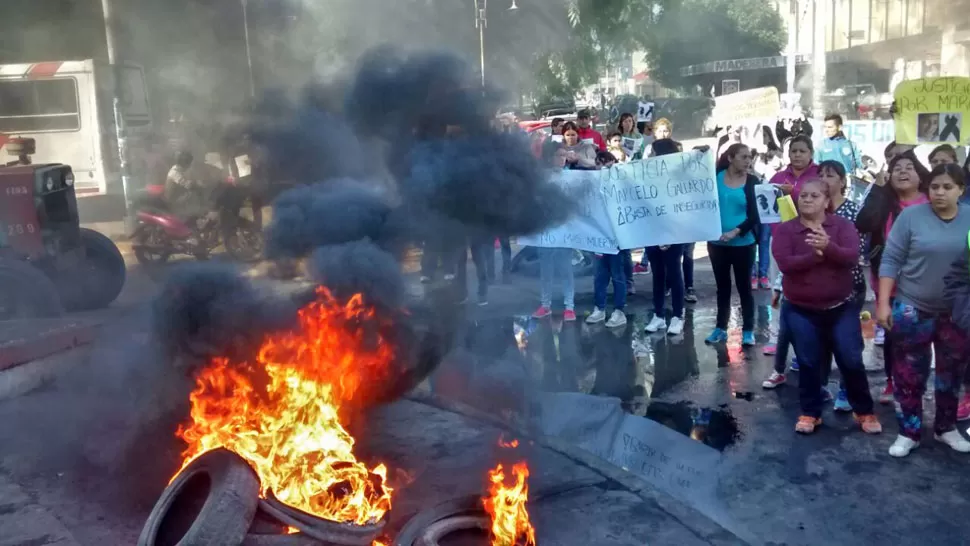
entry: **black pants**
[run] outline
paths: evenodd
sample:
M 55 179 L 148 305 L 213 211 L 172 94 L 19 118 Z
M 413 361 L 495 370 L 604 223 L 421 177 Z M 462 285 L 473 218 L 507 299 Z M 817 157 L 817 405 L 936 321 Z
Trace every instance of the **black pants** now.
M 469 239 L 466 246 L 459 251 L 458 256 L 455 283 L 459 299 L 465 299 L 467 295 L 467 272 L 468 252 L 469 249 L 476 272 L 477 282 L 477 294 L 480 302 L 487 300 L 488 280 L 488 262 L 487 257 L 490 253 L 494 257 L 493 239 L 481 240 Z
M 431 278 L 434 278 L 439 266 L 443 274 L 454 274 L 458 256 L 466 256 L 462 251 L 467 248 L 466 243 L 456 243 L 450 240 L 434 239 L 427 239 L 423 246 L 423 252 L 421 262 L 421 275 Z
M 502 272 L 503 278 L 510 272 L 511 262 L 511 248 L 510 241 L 508 237 L 499 238 L 501 250 L 502 262 Z M 488 277 L 490 281 L 494 281 L 496 277 L 496 269 L 494 248 L 490 246 L 485 249 L 485 255 L 487 262 Z M 493 241 L 489 240 L 488 243 L 491 245 Z
M 754 325 L 754 302 L 751 290 L 749 274 L 754 259 L 755 251 L 755 245 L 736 246 L 708 243 L 708 252 L 716 283 L 717 303 L 716 327 L 723 330 L 727 329 L 730 314 L 731 298 L 731 275 L 733 270 L 735 285 L 739 294 L 742 312 L 742 331 L 753 331 Z

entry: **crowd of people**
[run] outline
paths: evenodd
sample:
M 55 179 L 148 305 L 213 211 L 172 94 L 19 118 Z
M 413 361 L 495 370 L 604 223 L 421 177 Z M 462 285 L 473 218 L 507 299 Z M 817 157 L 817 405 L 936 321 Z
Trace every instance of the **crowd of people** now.
M 717 322 L 705 341 L 710 344 L 726 343 L 732 293 L 736 288 L 741 304 L 742 346 L 755 346 L 753 290 L 774 289 L 773 306 L 781 311 L 776 339 L 763 350 L 774 357 L 775 366 L 763 387 L 773 389 L 785 383 L 789 371 L 798 373 L 801 413 L 794 430 L 808 435 L 820 427 L 823 405 L 832 400 L 836 411 L 852 412 L 863 431 L 874 434 L 882 431 L 863 361 L 863 310 L 870 290 L 876 296 L 876 345 L 882 346 L 887 382 L 878 402 L 896 404 L 900 433 L 888 452 L 895 457 L 904 457 L 920 444 L 924 395 L 932 368 L 935 379 L 934 438 L 959 452 L 970 452 L 970 444 L 956 429 L 956 423 L 970 418 L 970 209 L 965 202 L 968 171 L 953 147 L 943 144 L 930 153 L 925 167 L 916 156 L 913 146 L 891 144 L 885 149 L 886 168 L 861 196 L 852 196 L 852 181 L 863 169 L 858 148 L 842 133 L 842 118 L 835 114 L 825 118 L 823 139 L 816 145 L 808 131 L 790 130 L 777 144 L 762 148 L 748 145 L 730 128 L 718 148 L 717 177 L 721 237 L 706 244 L 716 283 Z M 634 274 L 652 272 L 653 316 L 644 329 L 650 333 L 682 334 L 684 304 L 698 301 L 693 289 L 693 243 L 645 248 L 640 263 L 635 264 L 630 250 L 596 256 L 594 308 L 585 320 L 612 328 L 626 325 L 626 298 L 635 291 Z M 575 122 L 555 118 L 541 156 L 556 169 L 592 169 L 682 151 L 668 120 L 640 124 L 627 112 L 604 140 L 590 125 L 589 115 L 582 111 Z M 553 292 L 558 284 L 563 289 L 564 321 L 576 321 L 571 249 L 539 248 L 541 299 L 534 318 L 552 315 Z M 776 225 L 760 223 L 754 186 L 771 183 L 779 197 L 790 196 L 798 216 Z M 839 389 L 834 397 L 827 387 L 833 362 L 839 368 Z

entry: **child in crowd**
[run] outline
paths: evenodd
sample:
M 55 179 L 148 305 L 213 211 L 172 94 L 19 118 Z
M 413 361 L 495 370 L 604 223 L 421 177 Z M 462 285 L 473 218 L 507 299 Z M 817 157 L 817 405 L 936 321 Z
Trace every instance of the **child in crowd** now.
M 610 133 L 607 140 L 607 151 L 614 156 L 617 162 L 622 163 L 627 163 L 630 159 L 626 152 L 622 146 L 622 136 L 619 131 L 615 131 Z

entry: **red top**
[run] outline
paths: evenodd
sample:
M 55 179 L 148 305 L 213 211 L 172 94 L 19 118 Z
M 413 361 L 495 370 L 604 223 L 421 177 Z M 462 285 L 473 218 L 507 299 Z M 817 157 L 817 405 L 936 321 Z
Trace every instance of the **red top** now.
M 808 180 L 817 179 L 819 174 L 818 166 L 814 163 L 810 163 L 806 169 L 800 175 L 796 176 L 790 165 L 784 170 L 778 172 L 771 178 L 770 183 L 775 184 L 788 184 L 794 186 L 791 195 L 794 202 L 797 203 L 799 193 L 802 184 Z
M 771 249 L 783 278 L 782 285 L 784 298 L 798 306 L 813 309 L 827 309 L 837 306 L 851 297 L 853 292 L 853 269 L 859 262 L 859 236 L 853 222 L 833 214 L 827 214 L 822 226 L 831 240 L 821 256 L 805 241 L 811 230 L 797 218 L 781 224 L 774 230 Z
M 592 139 L 597 147 L 601 150 L 606 151 L 606 144 L 600 132 L 599 132 L 592 128 L 578 128 L 577 133 L 580 140 Z

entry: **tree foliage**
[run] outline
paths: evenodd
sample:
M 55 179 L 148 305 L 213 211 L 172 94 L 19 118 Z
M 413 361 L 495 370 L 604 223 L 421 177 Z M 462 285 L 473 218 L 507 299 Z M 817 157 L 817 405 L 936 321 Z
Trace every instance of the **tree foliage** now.
M 652 77 L 669 88 L 683 87 L 686 83 L 679 70 L 685 66 L 719 60 L 778 55 L 786 41 L 786 35 L 779 15 L 767 0 L 665 0 L 658 6 L 655 24 L 642 36 Z

